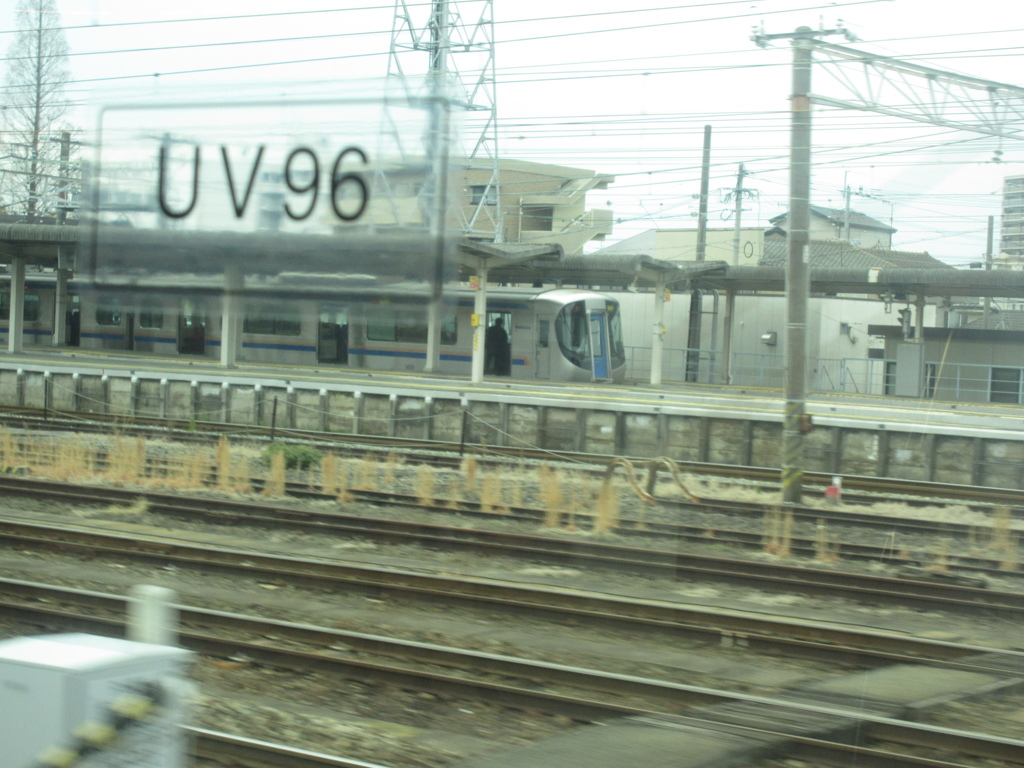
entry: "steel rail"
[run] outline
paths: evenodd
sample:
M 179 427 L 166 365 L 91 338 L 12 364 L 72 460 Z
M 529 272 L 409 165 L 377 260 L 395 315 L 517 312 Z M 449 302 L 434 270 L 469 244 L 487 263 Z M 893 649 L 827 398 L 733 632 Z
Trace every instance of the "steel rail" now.
M 708 635 L 713 642 L 774 649 L 802 657 L 834 658 L 839 651 L 860 662 L 919 663 L 923 658 L 960 668 L 983 670 L 988 662 L 964 659 L 965 655 L 981 656 L 991 650 L 803 620 L 789 621 L 737 611 L 721 610 L 648 600 L 635 600 L 546 586 L 532 587 L 491 580 L 434 575 L 393 569 L 262 555 L 251 551 L 183 545 L 180 540 L 156 541 L 150 553 L 131 552 L 139 542 L 129 537 L 86 530 L 76 545 L 56 543 L 57 547 L 91 555 L 108 554 L 119 559 L 134 556 L 148 562 L 175 562 L 191 568 L 198 564 L 178 552 L 204 556 L 198 566 L 211 566 L 230 573 L 317 588 L 342 588 L 411 600 L 492 606 L 522 614 L 529 613 L 560 621 L 571 620 L 618 629 L 633 628 L 641 623 L 653 631 Z M 22 529 L 39 534 L 61 535 L 67 529 L 32 525 Z M 55 542 L 37 537 L 17 539 L 19 546 L 52 546 Z
M 191 726 L 186 726 L 182 729 L 195 745 L 192 753 L 194 757 L 222 762 L 230 759 L 234 765 L 240 762 L 248 768 L 341 768 L 387 768 L 381 765 L 363 761 L 334 756 Z
M 641 549 L 537 535 L 500 533 L 431 524 L 367 518 L 338 512 L 326 513 L 259 502 L 184 496 L 145 489 L 135 490 L 0 475 L 0 490 L 42 498 L 62 498 L 71 503 L 130 503 L 145 497 L 152 511 L 194 519 L 197 515 L 220 522 L 232 514 L 251 524 L 287 526 L 395 541 L 403 540 L 461 549 L 496 550 L 571 561 L 588 557 L 596 565 L 602 557 L 614 557 L 613 566 L 620 569 L 647 570 L 662 568 L 666 558 L 673 562 L 683 555 L 673 550 Z M 615 532 L 627 537 L 664 538 L 674 545 L 680 542 L 727 544 L 743 548 L 764 549 L 762 533 L 716 529 L 710 538 L 706 527 L 629 518 L 621 520 Z M 907 572 L 908 576 L 927 581 L 985 586 L 976 573 L 998 578 L 1024 577 L 1024 571 L 1007 569 L 999 559 L 957 555 L 948 558 L 943 570 Z M 400 506 L 449 514 L 468 514 L 484 519 L 496 520 L 495 512 L 484 511 L 478 502 L 461 502 L 454 511 L 450 505 L 427 505 L 407 494 L 352 490 L 353 498 L 380 505 Z M 904 558 L 900 546 L 883 546 L 837 542 L 843 558 L 907 568 L 928 567 L 927 553 Z M 892 518 L 808 509 L 796 511 L 795 518 L 807 522 L 824 520 L 890 529 L 899 527 L 902 521 Z M 500 517 L 535 525 L 543 519 L 544 511 L 518 507 Z M 791 554 L 817 557 L 817 540 L 795 537 L 790 540 Z M 969 525 L 939 525 L 929 531 L 933 535 L 956 528 L 966 537 L 973 531 Z M 331 500 L 329 495 L 306 490 L 299 493 L 321 500 Z M 955 577 L 946 571 L 970 571 L 972 577 Z M 701 507 L 680 501 L 680 509 Z M 592 515 L 579 514 L 577 518 L 590 519 Z M 928 530 L 917 524 L 917 532 Z
M 276 646 L 271 643 L 223 639 L 190 630 L 181 633 L 186 646 L 208 655 L 229 656 L 242 652 L 258 663 L 315 671 L 341 673 L 345 678 L 386 682 L 447 696 L 464 697 L 485 697 L 488 701 L 519 707 L 526 706 L 588 722 L 620 716 L 660 717 L 668 713 L 703 727 L 728 726 L 789 741 L 793 734 L 777 726 L 736 724 L 736 712 L 760 712 L 759 722 L 766 720 L 764 712 L 783 713 L 775 723 L 786 723 L 785 711 L 797 718 L 825 716 L 837 722 L 860 723 L 858 730 L 874 738 L 913 744 L 939 745 L 957 754 L 968 753 L 1018 763 L 1024 762 L 1024 741 L 908 723 L 888 717 L 865 714 L 857 703 L 844 707 L 752 695 L 551 664 L 364 635 L 364 639 L 375 648 L 388 643 L 400 648 L 396 655 L 413 657 L 419 662 L 469 668 L 526 681 L 526 687 L 484 681 L 356 659 L 335 652 L 331 644 L 319 652 Z M 264 638 L 295 630 L 301 635 L 318 635 L 350 642 L 353 634 L 220 612 L 179 607 L 187 624 L 194 620 L 222 628 L 238 623 Z M 58 623 L 83 624 L 117 634 L 124 631 L 122 622 L 93 615 L 72 616 L 65 610 L 37 606 L 6 609 L 8 614 L 43 615 Z M 550 684 L 577 686 L 589 692 L 587 696 L 537 690 Z M 119 603 L 125 613 L 127 599 L 76 590 L 59 589 L 64 601 L 74 591 Z M 323 647 L 324 640 L 314 641 L 306 636 L 305 644 Z M 1008 678 L 1006 686 L 1020 686 L 1020 678 Z M 691 715 L 685 713 L 694 706 L 703 706 Z M 604 694 L 601 699 L 591 698 L 596 691 Z M 608 701 L 609 694 L 622 700 Z
M 667 577 L 701 578 L 831 597 L 843 596 L 862 601 L 869 598 L 879 603 L 918 606 L 1016 618 L 1024 617 L 1024 594 L 926 581 L 823 570 L 783 564 L 685 554 L 671 553 L 661 561 L 647 563 L 649 568 Z M 327 561 L 311 561 L 216 547 L 203 547 L 168 537 L 131 538 L 98 531 L 26 522 L 9 518 L 0 518 L 0 538 L 26 546 L 85 551 L 111 548 L 111 554 L 162 561 L 179 561 L 196 567 L 200 558 L 204 567 L 238 569 L 242 560 L 282 577 L 295 578 L 315 572 L 319 578 L 338 578 L 340 574 L 351 574 L 353 567 Z M 599 557 L 582 551 L 572 557 L 576 564 L 592 562 L 603 567 L 636 568 L 628 557 Z

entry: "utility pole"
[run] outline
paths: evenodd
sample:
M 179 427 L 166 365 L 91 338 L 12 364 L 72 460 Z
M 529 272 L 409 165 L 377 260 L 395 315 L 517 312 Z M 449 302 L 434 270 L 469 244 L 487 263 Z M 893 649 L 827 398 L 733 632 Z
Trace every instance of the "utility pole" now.
M 697 382 L 699 375 L 699 361 L 702 330 L 702 309 L 703 291 L 692 289 L 689 315 L 685 378 L 686 382 Z M 710 158 L 712 125 L 705 125 L 703 146 L 701 186 L 699 205 L 696 256 L 696 261 L 703 262 L 706 256 L 707 220 L 710 173 Z
M 812 107 L 811 88 L 812 52 L 817 37 L 833 34 L 850 34 L 844 29 L 814 30 L 803 25 L 794 32 L 770 35 L 754 34 L 753 40 L 763 48 L 771 39 L 792 39 L 793 55 L 791 110 L 790 201 L 786 278 L 787 296 L 786 378 L 781 485 L 784 503 L 800 503 L 802 495 L 804 454 L 803 434 L 809 425 L 805 416 L 806 390 L 806 319 L 809 296 L 809 254 L 811 138 Z
M 740 163 L 737 175 L 736 187 L 733 192 L 735 197 L 734 222 L 733 255 L 732 262 L 733 266 L 738 266 L 739 262 L 741 233 L 742 200 L 745 193 L 743 186 L 744 179 L 747 174 L 744 164 Z
M 993 266 L 994 225 L 994 216 L 989 216 L 988 219 L 985 270 L 990 271 Z M 988 330 L 991 308 L 991 297 L 986 296 L 984 300 L 983 321 L 983 328 Z

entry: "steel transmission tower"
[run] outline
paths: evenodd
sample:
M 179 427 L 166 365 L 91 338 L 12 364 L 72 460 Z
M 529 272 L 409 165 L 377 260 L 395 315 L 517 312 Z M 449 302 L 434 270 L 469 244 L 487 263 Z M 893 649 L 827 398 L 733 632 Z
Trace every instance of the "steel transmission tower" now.
M 460 133 L 462 137 L 462 162 L 452 163 L 473 171 L 485 171 L 486 184 L 474 185 L 471 196 L 472 210 L 456 204 L 463 234 L 493 238 L 495 242 L 503 242 L 503 217 L 501 213 L 498 156 L 493 0 L 476 0 L 466 4 L 479 13 L 475 20 L 463 18 L 457 0 L 435 0 L 429 3 L 410 3 L 405 0 L 396 0 L 389 54 L 388 77 L 402 78 L 410 90 L 425 82 L 436 93 L 446 87 L 456 103 L 467 110 L 468 118 Z

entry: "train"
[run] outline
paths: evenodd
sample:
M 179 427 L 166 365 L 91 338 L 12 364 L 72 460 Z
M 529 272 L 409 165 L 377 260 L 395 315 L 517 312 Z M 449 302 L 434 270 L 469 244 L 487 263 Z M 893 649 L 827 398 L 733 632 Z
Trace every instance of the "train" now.
M 620 303 L 596 291 L 562 288 L 488 287 L 486 316 L 474 316 L 474 291 L 463 285 L 445 291 L 440 312 L 438 373 L 470 377 L 475 321 L 491 327 L 500 319 L 507 339 L 506 365 L 485 373 L 520 380 L 567 382 L 623 382 L 626 366 Z M 254 294 L 246 297 L 237 361 L 254 364 L 279 364 L 306 367 L 339 366 L 376 371 L 417 372 L 424 370 L 427 345 L 427 304 L 422 291 L 400 285 L 371 289 L 345 299 Z M 134 293 L 129 289 L 99 290 L 85 282 L 69 280 L 64 322 L 66 346 L 90 350 L 186 358 L 220 360 L 222 298 L 215 294 L 192 291 Z M 26 276 L 23 347 L 53 345 L 56 282 L 52 273 L 39 273 Z M 7 344 L 10 297 L 9 274 L 0 285 L 0 343 Z

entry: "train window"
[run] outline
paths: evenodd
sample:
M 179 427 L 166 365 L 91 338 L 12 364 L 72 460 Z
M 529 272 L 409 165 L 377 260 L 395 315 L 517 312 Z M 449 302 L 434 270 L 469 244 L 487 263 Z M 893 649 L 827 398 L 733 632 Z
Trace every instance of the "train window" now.
M 457 342 L 457 317 L 454 311 L 445 314 L 442 320 L 440 331 L 440 343 L 443 345 L 455 345 Z
M 366 321 L 366 339 L 372 341 L 396 341 L 396 325 L 394 316 L 392 314 L 378 311 L 367 312 Z
M 161 310 L 140 310 L 138 317 L 139 326 L 143 328 L 158 329 L 163 327 L 163 314 Z
M 26 294 L 24 297 L 23 320 L 27 322 L 38 322 L 40 315 L 40 300 L 38 295 Z M 0 319 L 5 321 L 9 318 L 10 312 L 10 293 L 0 293 Z
M 413 316 L 400 316 L 395 319 L 395 340 L 401 342 L 407 343 L 424 344 L 427 342 L 428 331 L 427 324 L 424 318 Z
M 296 318 L 262 313 L 258 315 L 248 313 L 243 322 L 243 332 L 247 334 L 297 336 L 301 334 L 301 322 Z
M 95 311 L 95 320 L 98 325 L 109 326 L 117 326 L 122 323 L 123 315 L 122 306 L 120 300 L 110 297 L 100 299 Z
M 40 300 L 38 295 L 27 295 L 24 297 L 23 318 L 26 322 L 38 322 L 40 315 Z
M 547 348 L 549 345 L 549 341 L 550 321 L 546 319 L 540 319 L 538 326 L 538 348 Z
M 428 333 L 426 318 L 415 315 L 409 316 L 396 316 L 394 312 L 374 311 L 366 314 L 366 340 L 371 341 L 388 341 L 415 344 L 426 344 Z M 454 311 L 449 311 L 442 317 L 440 327 L 440 344 L 450 346 L 457 342 L 457 319 Z

